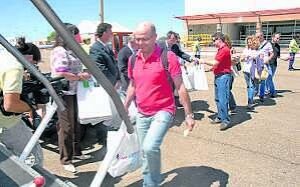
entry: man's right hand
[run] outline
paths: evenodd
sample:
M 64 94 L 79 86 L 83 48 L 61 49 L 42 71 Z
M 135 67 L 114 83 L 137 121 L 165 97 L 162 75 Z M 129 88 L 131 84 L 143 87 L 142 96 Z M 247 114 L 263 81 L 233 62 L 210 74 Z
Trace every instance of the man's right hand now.
M 127 102 L 125 102 L 124 105 L 125 110 L 128 115 L 129 113 L 129 109 L 128 111 L 129 106 Z
M 188 116 L 190 115 L 186 116 L 185 120 L 186 124 L 188 127 L 189 131 L 192 131 L 195 125 L 195 121 L 192 116 Z

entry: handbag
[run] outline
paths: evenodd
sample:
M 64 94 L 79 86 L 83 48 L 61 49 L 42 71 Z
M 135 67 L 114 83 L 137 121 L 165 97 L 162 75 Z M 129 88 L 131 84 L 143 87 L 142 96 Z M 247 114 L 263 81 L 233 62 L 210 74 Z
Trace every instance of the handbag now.
M 261 71 L 260 75 L 256 67 L 255 72 L 255 78 L 262 81 L 262 80 L 266 80 L 267 79 L 269 75 L 268 68 L 264 65 L 262 72 Z
M 105 120 L 111 119 L 112 117 L 112 113 L 110 97 L 107 93 L 102 86 L 96 84 L 96 82 L 91 79 L 90 80 L 80 81 L 78 82 L 77 87 L 77 96 L 78 110 L 78 114 L 79 122 L 82 124 L 86 124 L 90 123 L 93 125 Z
M 260 76 L 261 78 L 259 79 L 263 80 L 266 80 L 268 78 L 269 74 L 269 73 L 266 67 L 264 67 L 263 71 L 262 71 Z

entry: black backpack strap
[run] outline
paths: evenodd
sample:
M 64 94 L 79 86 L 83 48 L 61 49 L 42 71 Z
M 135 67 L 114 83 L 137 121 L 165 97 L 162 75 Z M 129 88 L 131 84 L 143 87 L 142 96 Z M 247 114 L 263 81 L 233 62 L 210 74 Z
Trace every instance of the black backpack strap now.
M 131 72 L 133 72 L 134 64 L 135 66 L 136 57 L 136 53 L 133 53 L 130 57 L 130 66 Z
M 167 53 L 168 55 L 168 50 L 165 48 L 161 50 L 161 60 L 167 76 L 167 78 L 173 90 L 175 89 L 175 86 L 173 80 L 169 71 L 169 65 L 168 58 Z
M 168 67 L 169 69 L 169 64 L 167 55 L 168 51 L 166 48 L 162 48 L 161 51 L 161 60 L 165 71 L 167 76 L 168 80 L 170 83 L 172 87 L 173 90 L 175 87 L 170 73 Z M 133 71 L 133 70 L 136 60 L 136 55 L 135 53 L 131 55 L 130 60 L 130 67 L 132 73 Z
M 264 48 L 269 42 L 270 41 L 266 41 L 263 45 L 259 47 L 259 50 Z
M 169 64 L 167 55 L 168 51 L 167 49 L 162 49 L 161 56 L 162 63 L 164 68 L 167 72 L 169 72 L 168 67 L 169 69 Z

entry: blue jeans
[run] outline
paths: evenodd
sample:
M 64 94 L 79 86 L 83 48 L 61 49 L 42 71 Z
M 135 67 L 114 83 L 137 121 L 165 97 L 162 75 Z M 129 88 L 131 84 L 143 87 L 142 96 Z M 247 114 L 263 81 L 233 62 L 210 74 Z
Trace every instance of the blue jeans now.
M 161 169 L 161 158 L 160 147 L 162 143 L 163 139 L 167 132 L 174 118 L 174 117 L 171 113 L 163 111 L 158 111 L 155 115 L 151 116 L 146 116 L 142 114 L 138 113 L 136 121 L 138 137 L 139 137 L 140 145 L 142 146 L 143 154 L 143 162 L 142 171 L 144 180 L 143 185 L 145 187 L 157 187 L 162 182 Z
M 244 72 L 244 76 L 246 83 L 247 87 L 248 103 L 249 104 L 253 104 L 254 102 L 253 98 L 254 98 L 255 93 L 256 85 L 252 79 L 251 80 L 251 76 L 250 73 Z
M 229 87 L 230 87 L 229 98 L 229 108 L 230 110 L 234 110 L 236 107 L 236 102 L 234 97 L 232 93 L 232 88 L 234 80 L 234 77 L 231 73 L 231 79 Z
M 274 77 L 274 76 L 277 68 L 278 67 L 273 64 L 270 65 L 270 66 L 272 74 L 272 77 Z
M 295 53 L 290 53 L 289 65 L 289 69 L 293 69 L 293 65 L 295 60 Z
M 266 90 L 270 91 L 270 93 L 272 93 L 271 90 L 273 89 L 273 91 L 274 89 L 273 94 L 276 94 L 276 91 L 274 82 L 273 78 L 275 74 L 277 68 L 278 67 L 273 64 L 271 64 L 270 67 L 271 73 L 272 73 L 270 78 L 266 80 Z M 274 87 L 272 88 L 270 87 Z
M 272 74 L 269 74 L 267 79 L 262 81 L 261 80 L 260 87 L 260 91 L 259 96 L 260 98 L 264 98 L 265 93 L 265 89 L 267 83 L 269 87 L 270 95 L 274 96 L 275 95 L 276 95 L 275 87 L 273 82 L 273 78 Z
M 216 76 L 215 77 L 215 101 L 217 106 L 218 114 L 218 119 L 220 119 L 222 123 L 229 124 L 230 122 L 229 116 L 228 113 L 229 98 L 230 92 L 230 85 L 232 77 L 231 74 L 222 74 L 224 75 Z

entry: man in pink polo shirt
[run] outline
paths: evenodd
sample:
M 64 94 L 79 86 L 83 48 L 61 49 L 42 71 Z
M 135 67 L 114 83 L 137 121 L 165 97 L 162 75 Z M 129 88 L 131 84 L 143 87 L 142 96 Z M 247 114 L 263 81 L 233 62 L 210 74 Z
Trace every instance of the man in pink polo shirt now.
M 136 55 L 136 60 L 133 67 L 132 67 L 129 59 L 128 76 L 130 79 L 130 83 L 127 92 L 127 96 L 124 105 L 127 110 L 132 100 L 134 99 L 137 105 L 138 111 L 136 122 L 139 138 L 143 151 L 143 174 L 144 182 L 143 186 L 158 186 L 162 181 L 160 170 L 161 166 L 160 149 L 163 139 L 173 120 L 175 112 L 175 104 L 172 85 L 167 77 L 171 77 L 177 90 L 186 114 L 186 123 L 190 131 L 193 129 L 195 123 L 193 117 L 189 96 L 183 84 L 182 79 L 180 65 L 176 56 L 173 52 L 169 51 L 167 52 L 168 64 L 168 71 L 165 70 L 161 57 L 163 50 L 155 43 L 157 36 L 155 27 L 152 23 L 144 22 L 139 25 L 134 33 L 134 37 L 139 49 Z

